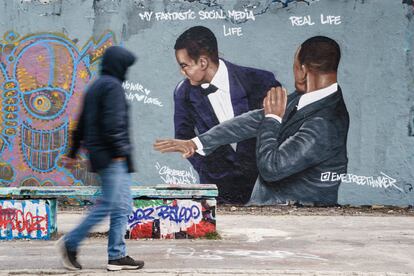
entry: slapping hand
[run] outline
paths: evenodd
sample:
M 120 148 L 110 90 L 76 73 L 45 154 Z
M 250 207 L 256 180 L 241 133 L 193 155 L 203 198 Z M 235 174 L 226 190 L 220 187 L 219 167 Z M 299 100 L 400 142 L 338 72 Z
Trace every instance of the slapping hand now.
M 273 87 L 268 91 L 267 96 L 263 99 L 263 104 L 265 115 L 270 114 L 276 115 L 280 117 L 282 119 L 285 113 L 287 102 L 287 92 L 285 88 L 279 87 Z
M 194 155 L 194 154 L 197 149 L 197 145 L 196 147 L 195 143 L 191 140 L 169 139 L 159 139 L 161 140 L 156 140 L 156 141 L 153 146 L 154 149 L 162 153 L 171 152 L 177 152 L 181 153 L 183 158 L 188 158 Z

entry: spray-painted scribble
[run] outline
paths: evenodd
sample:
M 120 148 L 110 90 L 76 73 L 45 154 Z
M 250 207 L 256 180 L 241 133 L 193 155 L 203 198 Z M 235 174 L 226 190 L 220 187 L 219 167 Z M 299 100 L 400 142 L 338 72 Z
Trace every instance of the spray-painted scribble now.
M 135 83 L 127 81 L 125 81 L 122 83 L 122 87 L 126 90 L 144 93 L 147 95 L 149 95 L 151 92 L 152 91 L 147 88 L 145 88 L 142 84 L 137 82 Z
M 161 179 L 167 184 L 196 184 L 197 180 L 197 178 L 192 168 L 190 166 L 189 171 L 172 169 L 166 165 L 162 166 L 157 162 L 155 166 Z
M 321 0 L 272 0 L 272 4 L 273 3 L 281 4 L 283 8 L 290 7 L 288 6 L 294 3 L 296 4 L 299 3 L 304 3 L 308 5 L 309 5 L 315 2 L 319 2 Z
M 142 84 L 125 81 L 122 85 L 126 92 L 125 93 L 126 99 L 131 102 L 141 102 L 145 104 L 152 104 L 161 107 L 163 107 L 163 103 L 157 98 L 150 97 L 151 90 L 145 88 Z
M 132 214 L 129 216 L 128 225 L 129 236 L 131 239 L 148 238 L 161 238 L 165 239 L 176 238 L 188 238 L 201 237 L 207 234 L 215 231 L 215 200 L 203 200 L 199 201 L 191 200 L 154 200 L 147 202 L 144 200 L 135 200 Z
M 0 200 L 0 239 L 28 238 L 33 239 L 48 239 L 50 236 L 50 223 L 49 219 L 50 213 L 50 206 L 43 200 Z
M 140 223 L 145 220 L 163 219 L 163 220 L 167 219 L 178 224 L 183 222 L 188 223 L 191 221 L 198 223 L 201 216 L 201 212 L 198 204 L 196 204 L 188 207 L 184 206 L 170 206 L 166 205 L 155 207 L 148 207 L 144 209 L 139 208 L 133 212 L 129 219 L 135 223 L 130 227 L 132 227 Z
M 32 34 L 22 37 L 11 31 L 6 33 L 0 44 L 1 57 L 0 62 L 0 93 L 1 97 L 0 106 L 0 185 L 11 186 L 26 186 L 29 182 L 31 186 L 54 185 L 81 185 L 93 178 L 86 172 L 87 167 L 82 160 L 71 170 L 64 169 L 60 164 L 59 157 L 69 148 L 68 137 L 71 131 L 75 127 L 80 105 L 86 86 L 96 73 L 98 61 L 106 48 L 114 44 L 114 39 L 112 33 L 108 32 L 97 41 L 90 39 L 80 51 L 72 40 L 64 35 L 47 33 Z
M 382 188 L 386 189 L 391 187 L 403 192 L 403 190 L 394 183 L 398 182 L 393 178 L 389 176 L 382 172 L 380 174 L 382 175 L 375 178 L 371 176 L 360 176 L 348 173 L 344 174 L 340 174 L 333 172 L 326 172 L 321 174 L 321 181 L 325 182 L 328 181 L 334 181 L 341 180 L 342 183 L 353 183 L 358 185 L 369 186 L 375 188 Z

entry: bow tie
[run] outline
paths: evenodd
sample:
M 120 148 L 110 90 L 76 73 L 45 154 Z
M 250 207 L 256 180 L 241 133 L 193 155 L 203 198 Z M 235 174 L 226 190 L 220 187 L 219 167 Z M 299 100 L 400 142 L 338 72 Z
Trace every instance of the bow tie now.
M 213 93 L 217 91 L 218 89 L 217 87 L 212 84 L 208 84 L 210 85 L 206 88 L 204 88 L 200 86 L 201 87 L 201 91 L 202 95 L 207 96 L 211 93 Z

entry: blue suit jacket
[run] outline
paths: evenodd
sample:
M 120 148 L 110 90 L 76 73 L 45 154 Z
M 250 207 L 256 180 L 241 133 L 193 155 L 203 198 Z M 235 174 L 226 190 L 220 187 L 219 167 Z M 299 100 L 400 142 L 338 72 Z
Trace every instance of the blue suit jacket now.
M 201 183 L 213 183 L 220 184 L 220 180 L 230 176 L 257 176 L 258 173 L 255 159 L 255 145 L 256 141 L 254 138 L 238 143 L 236 152 L 232 149 L 230 145 L 221 146 L 213 153 L 205 157 L 197 154 L 189 159 L 194 168 L 199 174 Z M 174 92 L 175 111 L 174 115 L 175 135 L 176 139 L 190 139 L 207 131 L 219 123 L 208 97 L 201 94 L 201 88 L 198 86 L 192 86 L 187 79 L 178 84 Z M 235 65 L 224 60 L 228 70 L 231 99 L 235 117 L 248 111 L 263 107 L 263 99 L 271 87 L 280 86 L 280 84 L 275 78 L 273 73 L 267 71 Z

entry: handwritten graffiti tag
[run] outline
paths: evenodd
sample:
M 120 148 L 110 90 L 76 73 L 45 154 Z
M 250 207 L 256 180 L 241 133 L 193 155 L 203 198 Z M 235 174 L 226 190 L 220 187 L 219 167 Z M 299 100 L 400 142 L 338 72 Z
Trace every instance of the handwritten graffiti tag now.
M 163 107 L 163 103 L 157 98 L 150 97 L 151 90 L 145 88 L 142 84 L 125 81 L 122 85 L 126 92 L 125 93 L 126 99 L 132 102 L 141 102 L 145 104 L 152 104 L 161 107 Z
M 48 215 L 46 205 L 45 203 L 31 202 L 27 201 L 22 204 L 21 202 L 5 201 L 0 203 L 0 239 L 10 239 L 14 237 L 23 238 L 27 237 L 34 238 L 45 238 L 49 236 L 48 221 Z
M 371 176 L 370 177 L 366 176 L 359 176 L 354 174 L 346 173 L 340 174 L 333 172 L 326 172 L 321 174 L 321 182 L 332 181 L 336 181 L 341 180 L 342 183 L 354 183 L 358 185 L 369 186 L 375 188 L 383 188 L 385 189 L 390 188 L 394 188 L 402 192 L 404 191 L 394 183 L 398 182 L 391 177 L 382 172 L 381 171 L 381 175 L 375 178 Z
M 185 184 L 195 184 L 197 180 L 197 179 L 191 167 L 190 166 L 189 171 L 172 169 L 170 167 L 166 166 L 162 166 L 157 162 L 155 166 L 156 170 L 157 169 L 161 179 L 166 183 L 169 184 L 178 184 L 176 183 Z
M 189 233 L 196 237 L 199 233 L 195 230 L 200 226 L 200 229 L 204 229 L 204 223 L 202 226 L 203 218 L 203 208 L 200 202 L 189 200 L 174 200 L 170 202 L 165 202 L 160 205 L 138 207 L 134 207 L 133 211 L 128 220 L 128 228 L 130 229 L 131 237 L 146 237 L 167 238 L 171 238 L 176 234 L 190 231 Z M 213 227 L 215 229 L 214 224 Z
M 134 227 L 136 225 L 145 221 L 158 219 L 167 220 L 177 223 L 181 223 L 182 222 L 187 223 L 193 220 L 198 220 L 201 216 L 201 211 L 198 205 L 193 205 L 189 207 L 183 206 L 173 206 L 164 205 L 156 207 L 137 208 L 129 218 L 130 227 Z

